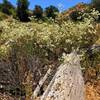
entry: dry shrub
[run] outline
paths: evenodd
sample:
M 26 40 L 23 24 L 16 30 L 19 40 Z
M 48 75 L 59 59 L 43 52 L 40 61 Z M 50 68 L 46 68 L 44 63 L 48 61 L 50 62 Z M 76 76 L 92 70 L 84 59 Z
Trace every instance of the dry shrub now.
M 90 82 L 96 79 L 96 70 L 94 68 L 90 67 L 91 68 L 87 68 L 87 70 L 85 72 L 84 79 L 85 77 L 85 82 Z

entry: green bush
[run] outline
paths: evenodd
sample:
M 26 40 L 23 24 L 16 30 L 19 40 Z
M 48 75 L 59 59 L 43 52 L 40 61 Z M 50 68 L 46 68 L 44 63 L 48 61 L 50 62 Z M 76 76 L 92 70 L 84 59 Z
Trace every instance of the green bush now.
M 15 7 L 7 0 L 3 0 L 3 2 L 0 6 L 0 11 L 8 15 L 12 15 L 12 11 L 15 12 Z
M 59 56 L 63 53 L 63 51 L 67 52 L 71 52 L 72 48 L 80 48 L 90 46 L 95 43 L 95 42 L 97 39 L 96 32 L 92 24 L 94 21 L 94 19 L 89 15 L 92 15 L 92 13 L 89 14 L 85 14 L 90 17 L 83 18 L 85 19 L 81 22 L 80 21 L 76 23 L 75 23 L 69 20 L 62 22 L 63 23 L 59 26 L 58 24 L 53 22 L 49 24 L 50 23 L 44 22 L 39 23 L 35 22 L 23 23 L 12 20 L 14 22 L 6 22 L 4 21 L 0 22 L 1 27 L 3 27 L 3 32 L 1 35 L 1 42 L 5 41 L 4 46 L 3 44 L 0 48 L 1 54 L 5 54 L 9 52 L 10 46 L 13 40 L 16 43 L 20 50 L 18 51 L 23 52 L 27 52 L 24 54 L 34 55 L 32 54 L 37 54 L 38 56 L 45 57 L 50 57 L 51 54 Z M 59 53 L 57 51 L 58 49 Z M 6 44 L 8 45 L 5 45 Z M 62 51 L 59 51 L 60 50 Z
M 69 16 L 71 19 L 71 20 L 76 21 L 82 21 L 83 17 L 82 19 L 82 12 L 75 10 L 76 11 L 72 11 Z

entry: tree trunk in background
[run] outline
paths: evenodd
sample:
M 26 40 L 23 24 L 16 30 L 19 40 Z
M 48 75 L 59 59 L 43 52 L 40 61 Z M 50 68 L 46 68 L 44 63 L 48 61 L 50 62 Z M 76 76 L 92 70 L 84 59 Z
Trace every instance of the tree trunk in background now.
M 82 75 L 80 63 L 80 59 L 78 55 L 77 56 L 76 52 L 72 52 L 72 53 L 66 56 L 65 59 L 64 63 L 61 65 L 59 67 L 55 75 L 47 88 L 40 100 L 85 100 L 85 94 L 84 83 Z

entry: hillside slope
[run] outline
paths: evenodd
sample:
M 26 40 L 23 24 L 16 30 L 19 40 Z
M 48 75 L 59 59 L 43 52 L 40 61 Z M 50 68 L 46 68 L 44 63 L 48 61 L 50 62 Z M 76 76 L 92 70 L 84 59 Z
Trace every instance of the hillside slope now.
M 4 90 L 3 91 L 3 93 L 8 92 L 13 95 L 17 97 L 25 96 L 29 99 L 33 91 L 36 87 L 39 81 L 45 74 L 49 67 L 53 68 L 52 69 L 52 74 L 51 76 L 45 84 L 48 85 L 48 84 L 52 78 L 55 72 L 57 67 L 63 62 L 63 55 L 71 52 L 72 50 L 77 49 L 78 53 L 83 56 L 82 60 L 83 60 L 82 66 L 85 68 L 90 67 L 91 64 L 87 64 L 87 63 L 91 63 L 90 59 L 88 59 L 88 55 L 86 52 L 88 48 L 95 44 L 99 37 L 95 28 L 94 27 L 95 22 L 93 18 L 87 17 L 82 21 L 74 22 L 70 20 L 63 21 L 59 26 L 58 22 L 54 22 L 53 20 L 47 21 L 37 21 L 33 19 L 32 20 L 31 22 L 25 23 L 19 22 L 19 21 L 12 18 L 9 18 L 5 20 L 0 21 L 0 86 L 1 84 L 0 91 Z M 100 56 L 98 52 L 96 53 L 97 55 L 95 61 L 95 65 L 99 63 Z

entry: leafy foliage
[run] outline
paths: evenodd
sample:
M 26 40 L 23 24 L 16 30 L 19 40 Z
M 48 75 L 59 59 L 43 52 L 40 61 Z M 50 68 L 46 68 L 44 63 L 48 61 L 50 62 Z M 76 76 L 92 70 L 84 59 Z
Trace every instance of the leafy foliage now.
M 40 23 L 34 22 L 27 23 L 27 24 L 15 21 L 15 20 L 10 21 L 12 22 L 1 21 L 0 24 L 2 28 L 3 26 L 3 31 L 0 36 L 1 40 L 0 42 L 3 42 L 3 45 L 1 45 L 1 49 L 0 50 L 4 52 L 4 51 L 8 51 L 8 49 L 12 43 L 13 41 L 18 47 L 20 52 L 27 52 L 27 54 L 38 54 L 36 55 L 46 57 L 50 57 L 50 55 L 57 55 L 57 56 L 61 55 L 61 52 L 70 52 L 72 49 L 73 48 L 79 48 L 91 45 L 96 41 L 97 37 L 95 33 L 97 33 L 96 32 L 92 24 L 94 20 L 93 19 L 90 15 L 90 17 L 85 18 L 83 22 L 79 22 L 75 23 L 69 20 L 65 22 L 65 20 L 60 26 L 56 23 L 53 22 L 50 24 L 46 22 L 41 22 L 40 20 Z M 63 49 L 63 51 L 61 50 Z M 58 50 L 59 52 L 58 54 Z
M 57 14 L 59 12 L 58 8 L 55 8 L 57 7 L 50 5 L 52 6 L 47 7 L 45 10 L 46 17 L 50 18 L 50 17 L 54 19 L 55 19 L 56 15 L 57 16 L 56 12 Z
M 33 11 L 33 16 L 35 16 L 35 18 L 40 19 L 43 17 L 43 10 L 41 6 L 37 5 L 36 5 L 34 10 Z
M 8 15 L 13 15 L 13 12 L 15 12 L 15 7 L 7 0 L 3 0 L 3 2 L 4 3 L 0 4 L 0 11 Z
M 76 11 L 71 12 L 69 16 L 73 21 L 83 20 L 82 19 L 82 12 L 76 10 Z

